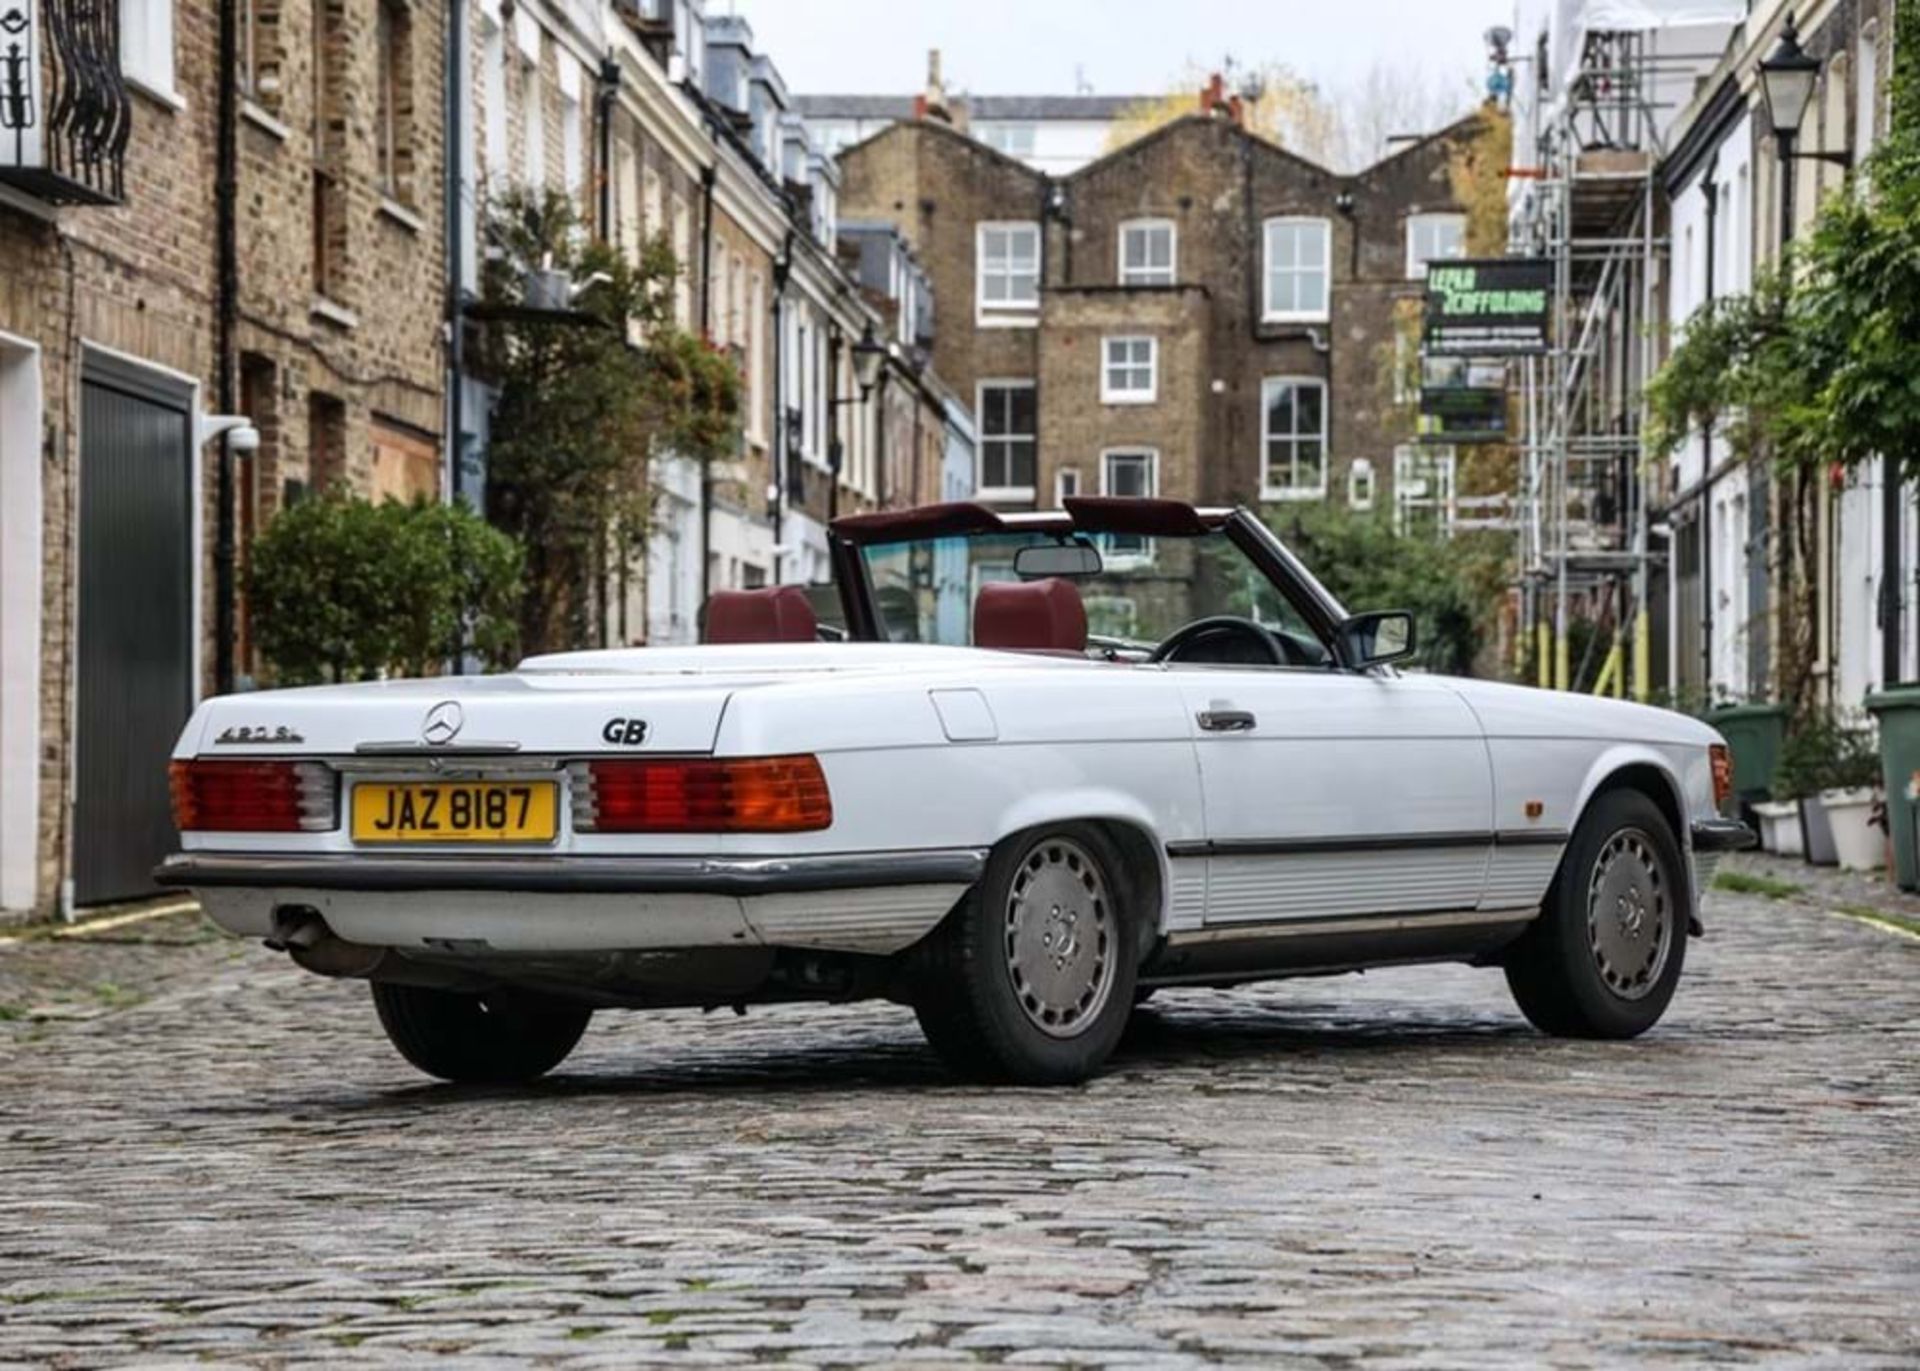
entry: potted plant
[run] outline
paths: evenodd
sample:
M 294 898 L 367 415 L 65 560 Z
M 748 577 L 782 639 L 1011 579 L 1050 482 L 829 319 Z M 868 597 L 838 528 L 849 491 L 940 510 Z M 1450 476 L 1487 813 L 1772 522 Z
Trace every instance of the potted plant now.
M 1818 799 L 1820 792 L 1829 788 L 1832 763 L 1843 739 L 1830 711 L 1817 709 L 1790 727 L 1780 753 L 1771 788 L 1776 799 L 1792 802 L 1797 807 L 1802 854 L 1815 865 L 1836 865 L 1838 860 L 1826 814 Z
M 1885 845 L 1883 830 L 1873 822 L 1878 797 L 1875 791 L 1880 778 L 1880 758 L 1871 734 L 1863 728 L 1843 727 L 1837 730 L 1836 745 L 1824 777 L 1825 785 L 1818 795 L 1818 804 L 1827 821 L 1839 866 L 1853 870 L 1871 870 L 1884 865 Z

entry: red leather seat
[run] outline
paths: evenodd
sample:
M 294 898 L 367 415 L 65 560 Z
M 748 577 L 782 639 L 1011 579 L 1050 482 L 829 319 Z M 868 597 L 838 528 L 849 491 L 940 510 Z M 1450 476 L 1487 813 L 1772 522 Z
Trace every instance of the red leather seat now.
M 712 644 L 808 642 L 817 641 L 817 620 L 802 588 L 793 584 L 752 590 L 714 592 L 707 601 L 701 641 Z
M 1087 639 L 1087 617 L 1078 589 L 1064 579 L 1052 578 L 1026 582 L 993 582 L 981 586 L 974 606 L 973 639 L 975 646 L 1012 650 L 1084 653 Z

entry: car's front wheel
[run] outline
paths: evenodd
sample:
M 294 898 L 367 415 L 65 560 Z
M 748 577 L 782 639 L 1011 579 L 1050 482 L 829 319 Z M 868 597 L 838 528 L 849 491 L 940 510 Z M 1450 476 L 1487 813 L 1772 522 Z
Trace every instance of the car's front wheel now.
M 1082 1082 L 1099 1070 L 1119 1040 L 1132 1007 L 1138 946 L 1132 910 L 1121 883 L 1124 864 L 1115 847 L 1096 827 L 1066 825 L 1019 835 L 996 850 L 978 887 L 936 934 L 926 975 L 915 1009 L 930 1043 L 948 1064 L 966 1075 L 1035 1085 Z
M 1575 830 L 1538 920 L 1508 954 L 1505 974 L 1518 1005 L 1535 1027 L 1560 1036 L 1617 1039 L 1635 1037 L 1658 1022 L 1672 997 L 1684 963 L 1690 899 L 1681 851 L 1667 819 L 1647 796 L 1629 789 L 1600 794 Z
M 560 1063 L 579 1041 L 592 1015 L 589 1008 L 503 996 L 482 996 L 374 981 L 371 988 L 379 1019 L 393 1045 L 410 1063 L 427 1074 L 456 1083 L 515 1083 L 535 1079 Z

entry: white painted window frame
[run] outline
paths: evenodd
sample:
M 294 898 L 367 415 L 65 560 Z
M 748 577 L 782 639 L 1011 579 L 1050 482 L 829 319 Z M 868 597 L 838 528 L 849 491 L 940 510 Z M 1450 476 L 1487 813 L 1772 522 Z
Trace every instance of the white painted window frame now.
M 1117 280 L 1122 287 L 1145 286 L 1168 286 L 1176 284 L 1178 279 L 1178 227 L 1173 219 L 1157 217 L 1145 217 L 1123 221 L 1117 228 Z M 1130 233 L 1162 230 L 1168 234 L 1169 261 L 1166 267 L 1130 268 L 1127 263 L 1127 246 Z
M 1064 508 L 1064 501 L 1068 498 L 1077 498 L 1080 493 L 1080 473 L 1078 467 L 1063 467 L 1055 471 L 1054 486 L 1054 504 L 1056 508 Z M 1066 488 L 1070 480 L 1073 487 L 1070 491 Z
M 1103 336 L 1101 341 L 1100 396 L 1103 403 L 1110 405 L 1147 405 L 1158 401 L 1158 339 L 1151 335 L 1137 334 Z M 1141 343 L 1147 344 L 1146 368 L 1149 380 L 1145 389 L 1117 388 L 1113 385 L 1113 373 L 1117 370 L 1130 372 L 1138 370 L 1141 364 L 1131 360 L 1115 365 L 1111 349 L 1116 345 L 1123 344 L 1129 347 Z
M 1405 272 L 1408 279 L 1421 281 L 1426 275 L 1428 262 L 1435 260 L 1452 260 L 1464 257 L 1467 222 L 1466 213 L 1457 211 L 1429 211 L 1409 214 L 1405 222 Z M 1459 227 L 1459 251 L 1446 258 L 1421 257 L 1417 239 L 1421 227 L 1441 221 L 1457 223 Z
M 1328 492 L 1328 473 L 1332 462 L 1328 434 L 1330 419 L 1327 402 L 1327 386 L 1324 377 L 1280 374 L 1263 377 L 1259 394 L 1260 414 L 1260 466 L 1263 500 L 1271 502 L 1325 500 Z M 1281 385 L 1312 386 L 1321 392 L 1320 421 L 1320 479 L 1317 487 L 1277 486 L 1271 482 L 1272 465 L 1270 451 L 1274 436 L 1269 429 L 1271 404 L 1269 398 L 1270 389 Z M 1296 433 L 1287 436 L 1295 441 L 1311 435 Z M 1297 468 L 1297 451 L 1293 463 Z
M 984 479 L 984 466 L 988 444 L 1001 436 L 989 435 L 986 426 L 985 393 L 990 390 L 1021 388 L 1036 392 L 1035 430 L 1028 440 L 1031 445 L 1036 480 L 1038 472 L 1038 427 L 1037 382 L 1034 378 L 1009 377 L 979 379 L 975 388 L 975 412 L 977 425 L 975 467 L 976 498 L 1001 502 L 1032 501 L 1035 497 L 1035 486 L 989 486 Z
M 1262 293 L 1263 321 L 1273 323 L 1325 323 L 1330 321 L 1332 270 L 1332 250 L 1331 221 L 1323 217 L 1309 216 L 1275 216 L 1265 219 L 1262 228 Z M 1273 256 L 1274 230 L 1283 228 L 1311 228 L 1317 230 L 1321 241 L 1321 264 L 1318 269 L 1321 280 L 1321 306 L 1316 309 L 1279 309 L 1274 306 L 1273 290 L 1275 267 Z M 1310 269 L 1296 265 L 1279 269 L 1295 276 L 1306 275 Z
M 120 0 L 120 56 L 123 76 L 143 91 L 175 109 L 184 109 L 186 103 L 177 88 L 177 21 L 175 0 Z
M 1357 511 L 1371 511 L 1375 506 L 1377 491 L 1377 474 L 1370 458 L 1354 458 L 1347 471 L 1347 500 L 1350 508 Z M 1359 492 L 1363 481 L 1365 489 L 1364 496 Z
M 1121 444 L 1103 448 L 1100 454 L 1100 483 L 1103 496 L 1114 497 L 1117 493 L 1113 488 L 1111 464 L 1116 457 L 1146 458 L 1147 478 L 1145 491 L 1128 498 L 1158 498 L 1161 452 L 1157 446 L 1142 444 Z M 1114 535 L 1107 535 L 1103 560 L 1107 566 L 1122 569 L 1150 563 L 1153 559 L 1154 543 L 1152 537 L 1140 537 L 1139 547 L 1120 550 L 1113 545 Z
M 980 327 L 1036 327 L 1038 323 L 1040 284 L 1043 272 L 1043 237 L 1038 220 L 995 220 L 976 224 L 975 249 L 976 320 Z M 1030 231 L 1034 243 L 1033 274 L 1034 298 L 1030 301 L 988 301 L 986 288 L 989 272 L 986 244 L 989 232 Z M 996 269 L 1010 281 L 1016 278 L 1009 265 Z M 1013 256 L 1009 251 L 1004 260 L 1010 265 Z

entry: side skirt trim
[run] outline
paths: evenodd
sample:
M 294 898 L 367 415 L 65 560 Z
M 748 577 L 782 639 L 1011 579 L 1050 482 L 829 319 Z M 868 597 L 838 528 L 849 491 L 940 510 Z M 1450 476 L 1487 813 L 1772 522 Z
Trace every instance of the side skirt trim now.
M 1564 829 L 1440 832 L 1391 835 L 1347 835 L 1316 837 L 1204 840 L 1167 843 L 1166 854 L 1173 859 L 1215 856 L 1270 856 L 1402 851 L 1459 848 L 1545 846 L 1565 845 L 1571 835 Z
M 1539 915 L 1537 904 L 1507 909 L 1451 910 L 1385 915 L 1366 915 L 1220 925 L 1201 929 L 1172 931 L 1166 936 L 1169 947 L 1225 942 L 1274 940 L 1314 935 L 1413 931 L 1426 929 L 1481 926 L 1494 927 L 1527 923 Z

